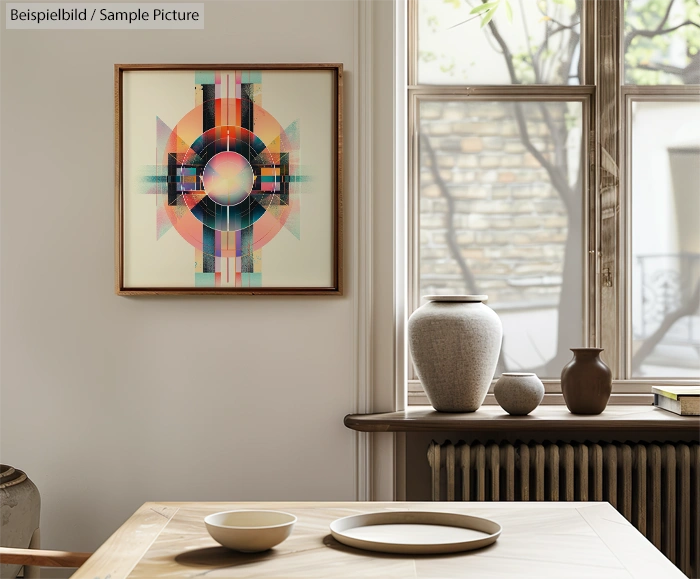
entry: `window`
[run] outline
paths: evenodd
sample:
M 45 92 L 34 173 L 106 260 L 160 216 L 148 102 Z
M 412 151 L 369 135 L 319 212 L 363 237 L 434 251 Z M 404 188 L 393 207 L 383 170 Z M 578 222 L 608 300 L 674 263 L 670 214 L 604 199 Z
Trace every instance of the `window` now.
M 700 369 L 700 4 L 691 0 L 409 0 L 409 305 L 417 309 L 424 294 L 484 293 L 504 324 L 504 339 L 497 371 L 532 371 L 544 379 L 550 401 L 560 401 L 558 377 L 571 356 L 569 348 L 584 345 L 604 347 L 603 357 L 615 375 L 614 396 L 648 394 L 652 383 L 698 383 Z M 409 403 L 425 402 L 415 375 L 409 374 Z

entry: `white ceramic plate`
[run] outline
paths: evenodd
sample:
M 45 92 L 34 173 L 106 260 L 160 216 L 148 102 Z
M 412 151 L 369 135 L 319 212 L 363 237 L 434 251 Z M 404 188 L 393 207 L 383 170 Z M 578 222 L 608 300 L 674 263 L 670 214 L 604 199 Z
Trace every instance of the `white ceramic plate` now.
M 451 553 L 478 549 L 494 543 L 498 538 L 502 530 L 501 525 L 488 519 L 458 513 L 410 511 L 389 511 L 354 515 L 335 520 L 330 525 L 331 535 L 341 543 L 352 547 L 379 552 L 409 554 L 430 554 Z
M 468 303 L 485 302 L 489 299 L 487 295 L 427 295 L 422 298 L 428 301 L 439 302 L 463 302 Z

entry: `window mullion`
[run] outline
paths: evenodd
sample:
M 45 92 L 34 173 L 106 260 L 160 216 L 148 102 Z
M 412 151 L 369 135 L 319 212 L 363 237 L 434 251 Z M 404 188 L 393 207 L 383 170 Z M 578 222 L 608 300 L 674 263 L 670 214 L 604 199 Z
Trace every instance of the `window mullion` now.
M 584 344 L 588 346 L 597 345 L 600 331 L 599 306 L 599 293 L 596 273 L 598 268 L 599 248 L 599 205 L 597 201 L 598 175 L 596 90 L 596 36 L 597 32 L 596 21 L 596 0 L 583 2 L 582 9 L 581 77 L 583 85 L 593 87 L 592 97 L 588 102 L 584 119 L 584 128 L 588 132 L 582 152 L 582 166 L 586 172 L 583 192 L 584 198 L 584 229 L 585 233 L 584 246 L 587 250 L 587 254 L 584 258 L 584 302 L 583 306 L 585 335 Z
M 407 20 L 408 32 L 408 40 L 407 44 L 408 50 L 407 76 L 408 86 L 414 86 L 417 82 L 418 54 L 418 0 L 407 0 L 408 14 Z
M 594 85 L 596 80 L 596 0 L 592 0 L 583 2 L 582 9 L 582 30 L 581 47 L 582 53 L 580 74 L 582 85 Z
M 622 11 L 622 0 L 597 1 L 596 39 L 597 43 L 596 59 L 597 81 L 596 97 L 598 177 L 596 198 L 599 208 L 599 238 L 597 270 L 595 274 L 600 332 L 597 338 L 597 345 L 605 349 L 605 360 L 612 370 L 614 379 L 624 378 L 620 344 L 620 326 L 619 322 L 621 275 L 619 263 L 620 203 L 620 61 L 620 26 Z

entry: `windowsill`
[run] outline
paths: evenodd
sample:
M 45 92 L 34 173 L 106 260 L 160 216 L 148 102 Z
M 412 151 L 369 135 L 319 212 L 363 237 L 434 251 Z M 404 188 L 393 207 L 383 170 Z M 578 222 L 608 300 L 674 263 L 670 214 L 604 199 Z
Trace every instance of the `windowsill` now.
M 457 432 L 505 434 L 511 433 L 556 432 L 559 436 L 566 432 L 587 433 L 606 431 L 625 433 L 642 433 L 655 436 L 663 440 L 663 436 L 683 436 L 695 440 L 700 440 L 700 416 L 680 416 L 649 405 L 609 405 L 601 415 L 572 415 L 564 405 L 542 405 L 526 416 L 510 416 L 497 405 L 485 405 L 473 413 L 439 413 L 429 406 L 415 406 L 403 411 L 386 413 L 346 415 L 344 425 L 353 430 L 365 432 Z
M 644 406 L 653 404 L 653 396 L 651 389 L 653 385 L 662 385 L 668 383 L 663 380 L 654 380 L 654 382 L 648 382 L 628 380 L 614 380 L 612 392 L 608 405 Z M 542 379 L 546 391 L 540 405 L 555 405 L 564 406 L 565 402 L 561 391 L 560 380 Z M 409 380 L 407 386 L 407 403 L 409 407 L 420 406 L 430 406 L 429 400 L 420 382 L 416 380 Z M 497 405 L 493 391 L 497 380 L 493 380 L 485 399 L 483 405 Z

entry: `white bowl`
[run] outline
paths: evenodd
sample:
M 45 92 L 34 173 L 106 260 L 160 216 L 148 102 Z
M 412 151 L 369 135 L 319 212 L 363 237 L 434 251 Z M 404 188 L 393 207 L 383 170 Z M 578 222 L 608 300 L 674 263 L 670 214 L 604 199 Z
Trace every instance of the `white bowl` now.
M 242 552 L 251 553 L 266 551 L 284 541 L 292 532 L 297 517 L 291 514 L 279 511 L 259 510 L 236 510 L 212 514 L 205 517 L 204 521 L 209 534 L 218 542 L 225 547 Z

